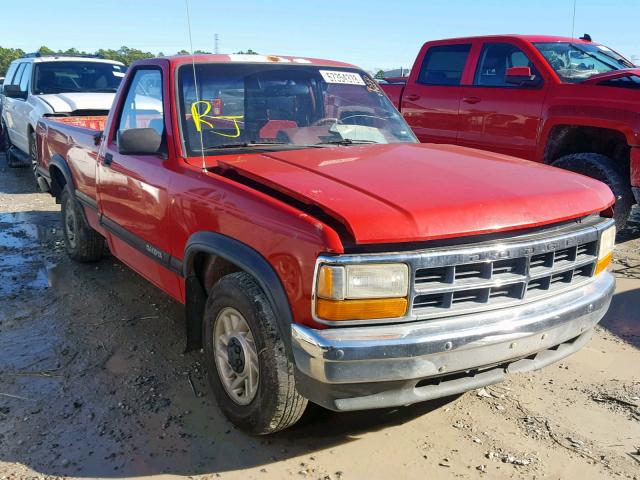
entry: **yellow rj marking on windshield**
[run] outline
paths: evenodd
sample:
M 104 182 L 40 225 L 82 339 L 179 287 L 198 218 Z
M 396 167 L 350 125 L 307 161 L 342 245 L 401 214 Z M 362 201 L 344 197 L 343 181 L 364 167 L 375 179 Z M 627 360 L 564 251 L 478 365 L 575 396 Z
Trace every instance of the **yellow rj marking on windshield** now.
M 197 131 L 202 132 L 203 125 L 209 129 L 214 134 L 230 138 L 238 138 L 241 134 L 239 120 L 243 119 L 243 115 L 237 116 L 221 116 L 223 115 L 216 116 L 208 115 L 212 107 L 210 103 L 205 101 L 192 102 L 191 109 L 192 118 Z M 215 131 L 215 120 L 231 120 L 233 123 L 235 128 L 235 132 L 231 134 L 228 134 Z M 200 105 L 202 104 L 206 106 L 204 112 L 200 112 Z

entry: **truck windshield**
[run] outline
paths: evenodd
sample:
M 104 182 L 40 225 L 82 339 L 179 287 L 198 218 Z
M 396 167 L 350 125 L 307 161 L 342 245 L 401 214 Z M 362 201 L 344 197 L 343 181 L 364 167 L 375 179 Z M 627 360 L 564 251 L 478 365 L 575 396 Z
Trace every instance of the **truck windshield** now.
M 278 64 L 208 64 L 184 65 L 179 69 L 178 82 L 181 128 L 186 149 L 191 156 L 219 149 L 240 148 L 269 144 L 283 147 L 342 144 L 418 142 L 411 130 L 378 85 L 368 74 L 356 69 L 315 66 L 282 62 Z
M 634 67 L 632 63 L 614 51 L 603 45 L 561 42 L 540 42 L 534 44 L 563 82 L 578 83 L 598 74 Z
M 53 94 L 71 92 L 116 92 L 119 85 L 126 71 L 126 67 L 116 64 L 97 62 L 69 61 L 52 61 L 52 62 L 35 63 L 35 68 L 33 88 L 33 93 L 37 95 L 46 94 Z

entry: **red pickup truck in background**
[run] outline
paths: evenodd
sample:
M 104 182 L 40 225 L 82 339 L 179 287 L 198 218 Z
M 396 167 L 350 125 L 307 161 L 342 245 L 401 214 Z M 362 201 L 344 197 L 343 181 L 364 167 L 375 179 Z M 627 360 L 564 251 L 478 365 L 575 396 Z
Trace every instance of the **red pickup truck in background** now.
M 500 35 L 482 37 L 460 38 L 428 42 L 421 48 L 409 77 L 405 81 L 395 78 L 381 86 L 401 112 L 421 142 L 452 144 L 492 151 L 552 165 L 584 174 L 605 182 L 616 196 L 615 217 L 618 229 L 623 228 L 633 204 L 640 200 L 640 70 L 629 61 L 609 48 L 590 41 L 588 35 L 581 39 L 541 36 Z
M 135 62 L 126 73 L 108 117 L 43 118 L 37 126 L 38 171 L 61 206 L 67 254 L 77 261 L 98 261 L 107 243 L 112 254 L 185 306 L 187 349 L 203 349 L 213 392 L 224 414 L 240 427 L 256 433 L 273 433 L 298 421 L 308 401 L 342 411 L 406 405 L 502 381 L 507 373 L 536 370 L 583 347 L 610 304 L 615 280 L 606 268 L 611 259 L 615 232 L 611 206 L 615 200 L 604 184 L 567 171 L 452 145 L 421 145 L 377 83 L 363 71 L 348 64 L 314 59 L 255 55 L 205 55 L 153 59 Z

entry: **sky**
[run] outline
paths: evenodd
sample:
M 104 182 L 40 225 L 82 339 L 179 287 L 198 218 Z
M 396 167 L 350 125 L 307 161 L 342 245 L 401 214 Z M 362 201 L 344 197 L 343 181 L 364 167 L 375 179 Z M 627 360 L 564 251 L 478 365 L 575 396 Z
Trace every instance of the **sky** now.
M 214 0 L 189 0 L 194 49 L 213 51 L 215 32 L 219 35 L 219 53 L 231 53 L 250 48 L 260 53 L 325 58 L 350 62 L 368 70 L 410 67 L 420 47 L 425 41 L 449 37 L 504 33 L 572 35 L 574 0 L 474 0 L 339 0 L 273 0 L 269 1 L 247 0 L 237 3 Z M 85 0 L 41 0 L 29 3 L 28 11 L 22 2 L 4 0 L 1 11 L 0 46 L 35 51 L 43 44 L 56 50 L 74 47 L 85 51 L 126 46 L 156 53 L 172 54 L 182 49 L 189 50 L 189 42 L 185 0 L 103 0 L 96 2 Z M 589 33 L 593 39 L 640 63 L 640 36 L 636 33 L 640 17 L 640 0 L 576 0 L 575 35 Z

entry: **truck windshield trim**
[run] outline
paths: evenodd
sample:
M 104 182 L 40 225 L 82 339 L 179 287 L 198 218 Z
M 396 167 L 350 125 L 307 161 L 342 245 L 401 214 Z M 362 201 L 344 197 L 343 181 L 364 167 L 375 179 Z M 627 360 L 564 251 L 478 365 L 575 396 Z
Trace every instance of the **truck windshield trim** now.
M 634 64 L 616 52 L 603 45 L 563 42 L 535 42 L 534 46 L 542 55 L 550 66 L 564 83 L 580 83 L 595 75 L 635 67 Z
M 103 62 L 71 61 L 40 62 L 34 64 L 33 85 L 32 92 L 37 95 L 79 92 L 106 93 L 115 93 L 126 71 L 126 67 L 119 64 Z
M 237 153 L 234 147 L 251 149 L 253 145 L 275 149 L 345 146 L 367 143 L 418 143 L 414 134 L 374 79 L 364 72 L 355 68 L 325 67 L 316 65 L 241 63 L 233 64 L 197 63 L 180 66 L 176 76 L 178 115 L 182 143 L 186 156 L 198 156 L 209 153 Z

